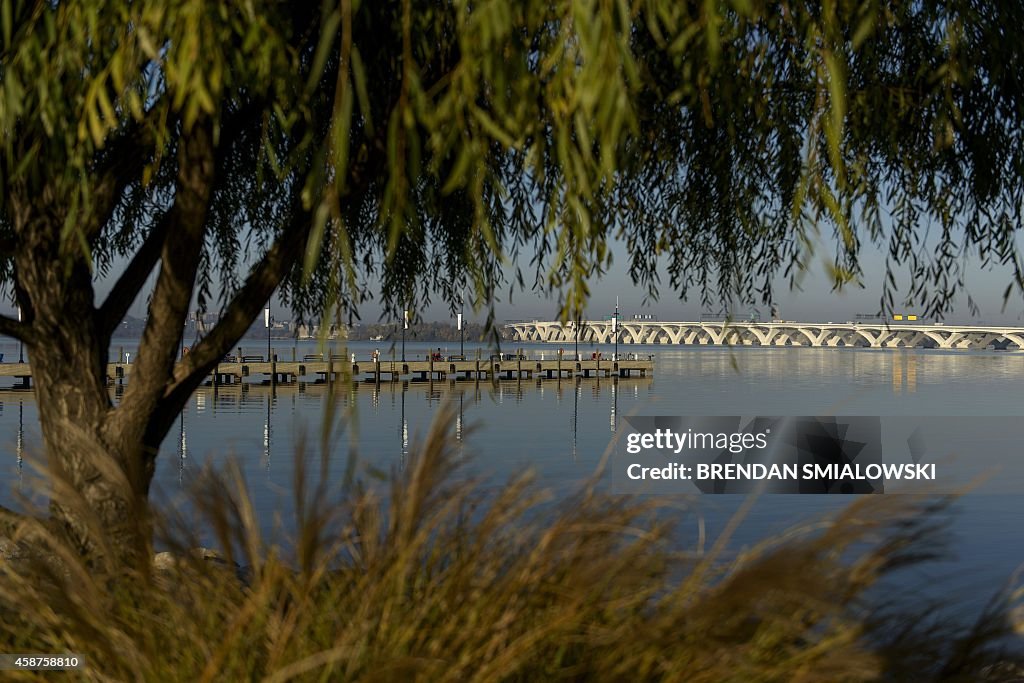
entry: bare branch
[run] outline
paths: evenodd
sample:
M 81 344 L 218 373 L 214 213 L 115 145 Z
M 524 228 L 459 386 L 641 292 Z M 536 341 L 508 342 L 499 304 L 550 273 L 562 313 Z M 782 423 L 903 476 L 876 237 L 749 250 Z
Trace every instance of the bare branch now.
M 170 225 L 171 212 L 164 214 L 151 231 L 111 291 L 100 310 L 100 326 L 108 334 L 112 334 L 125 315 L 160 258 Z M 217 148 L 217 171 L 219 176 L 229 152 L 250 124 L 259 117 L 262 110 L 257 102 L 249 102 L 243 107 L 225 116 L 221 124 L 222 136 Z M 123 154 L 133 153 L 139 155 L 152 153 L 153 144 L 148 135 L 137 134 L 123 136 L 115 144 L 121 146 L 110 158 L 114 160 L 106 166 L 107 173 L 114 174 L 123 170 L 116 164 L 116 159 Z M 119 198 L 129 183 L 123 181 L 114 198 Z
M 33 338 L 32 329 L 27 323 L 5 316 L 0 316 L 0 335 L 14 338 L 27 344 L 32 343 Z
M 109 337 L 128 311 L 159 259 L 170 227 L 170 211 L 157 222 L 111 290 L 98 312 L 98 324 L 103 333 Z
M 228 305 L 225 313 L 214 327 L 175 368 L 173 380 L 166 389 L 147 432 L 146 443 L 156 443 L 160 441 L 192 393 L 249 328 L 275 290 L 306 249 L 311 226 L 311 217 L 306 211 L 299 211 L 291 227 L 284 230 L 261 260 L 251 271 L 245 282 Z
M 96 204 L 96 209 L 86 233 L 86 238 L 92 245 L 101 236 L 128 187 L 134 182 L 141 179 L 145 167 L 156 152 L 156 141 L 146 121 L 135 121 L 123 134 L 109 141 L 101 151 L 95 166 L 95 177 L 99 179 L 93 189 L 93 200 Z

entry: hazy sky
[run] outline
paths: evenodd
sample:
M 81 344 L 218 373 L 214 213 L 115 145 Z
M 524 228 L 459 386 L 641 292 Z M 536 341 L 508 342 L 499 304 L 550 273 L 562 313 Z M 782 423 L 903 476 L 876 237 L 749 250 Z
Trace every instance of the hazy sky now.
M 787 280 L 780 277 L 776 283 L 776 299 L 781 317 L 791 320 L 826 322 L 843 322 L 853 319 L 859 313 L 878 312 L 884 276 L 884 253 L 869 246 L 862 255 L 864 288 L 849 285 L 840 292 L 833 291 L 823 265 L 832 251 L 832 244 L 824 242 L 816 247 L 817 256 L 812 267 L 801 279 L 799 289 L 791 289 Z M 624 243 L 613 243 L 611 247 L 614 265 L 604 277 L 591 283 L 591 303 L 588 307 L 588 315 L 596 319 L 611 315 L 618 296 L 621 314 L 625 319 L 639 313 L 656 315 L 659 320 L 699 320 L 702 313 L 717 313 L 721 307 L 706 308 L 701 305 L 699 292 L 693 291 L 687 301 L 681 301 L 676 293 L 663 286 L 658 301 L 644 305 L 644 291 L 633 284 L 629 277 Z M 988 322 L 1024 325 L 1024 300 L 1016 293 L 1003 309 L 1003 292 L 1013 276 L 1007 268 L 982 269 L 978 260 L 966 264 L 966 289 L 957 296 L 952 313 L 946 315 L 945 320 L 950 323 Z M 499 293 L 496 309 L 499 319 L 555 319 L 559 311 L 558 296 L 547 297 L 531 291 L 515 291 L 510 302 L 507 288 Z M 436 302 L 422 314 L 425 320 L 443 320 L 451 316 L 445 303 Z M 371 305 L 363 307 L 362 316 L 365 322 L 377 321 L 380 307 Z M 973 316 L 968 305 L 968 292 L 980 310 Z M 768 319 L 770 312 L 767 306 L 757 306 L 762 321 Z M 533 273 L 524 259 L 522 266 L 525 275 Z M 736 308 L 733 315 L 749 314 L 750 310 Z M 486 311 L 475 316 L 467 310 L 467 317 L 482 319 Z M 903 277 L 898 283 L 905 286 L 909 278 Z M 667 274 L 662 272 L 663 282 L 667 284 Z
M 776 284 L 776 299 L 781 317 L 790 320 L 825 322 L 843 322 L 853 319 L 859 313 L 872 313 L 878 310 L 884 271 L 884 257 L 881 252 L 869 249 L 862 254 L 864 288 L 848 287 L 840 292 L 834 292 L 823 268 L 824 261 L 831 252 L 831 244 L 823 243 L 817 247 L 817 257 L 811 270 L 803 275 L 800 290 L 791 290 L 786 280 L 780 277 Z M 705 308 L 701 306 L 698 292 L 692 292 L 688 301 L 681 301 L 675 293 L 663 285 L 659 301 L 643 305 L 643 291 L 633 285 L 628 276 L 624 244 L 612 243 L 613 266 L 608 274 L 591 284 L 592 297 L 588 317 L 599 318 L 612 314 L 617 295 L 623 319 L 639 313 L 655 315 L 659 320 L 699 320 L 702 313 L 717 313 L 720 307 Z M 1013 275 L 1005 268 L 982 269 L 976 260 L 966 266 L 968 288 L 957 296 L 952 313 L 944 319 L 950 323 L 986 322 L 1024 325 L 1024 301 L 1018 293 L 1013 295 L 1003 311 L 1002 295 Z M 531 291 L 515 292 L 510 303 L 507 287 L 499 295 L 496 305 L 498 319 L 555 319 L 559 309 L 557 296 L 546 297 Z M 440 321 L 450 317 L 445 303 L 436 301 L 421 314 L 425 320 Z M 380 306 L 370 303 L 361 309 L 363 322 L 377 322 L 380 315 Z M 129 314 L 139 317 L 144 315 L 147 292 L 142 292 Z M 291 315 L 274 300 L 272 311 L 277 319 L 287 319 Z M 483 321 L 487 311 L 476 313 L 466 310 L 467 319 Z M 967 302 L 968 292 L 980 310 L 976 316 L 971 314 Z M 97 282 L 98 296 L 105 295 L 110 282 Z M 762 321 L 768 318 L 770 312 L 766 306 L 757 306 Z M 746 317 L 750 309 L 734 309 L 735 317 Z M 532 273 L 524 259 L 522 266 L 525 274 Z M 9 304 L 1 307 L 10 314 Z
M 790 289 L 787 279 L 777 279 L 775 299 L 783 319 L 820 322 L 853 320 L 856 314 L 878 312 L 884 274 L 884 256 L 873 251 L 863 254 L 864 288 L 849 285 L 839 292 L 833 291 L 820 257 L 800 281 L 800 289 Z M 618 296 L 622 317 L 628 318 L 637 313 L 654 314 L 661 320 L 699 320 L 701 313 L 717 313 L 720 307 L 705 308 L 701 305 L 699 292 L 693 291 L 687 301 L 681 301 L 678 296 L 663 285 L 658 301 L 643 305 L 644 291 L 634 286 L 629 277 L 623 244 L 612 248 L 614 266 L 604 278 L 591 284 L 591 303 L 587 310 L 591 317 L 599 318 L 612 314 Z M 966 290 L 958 295 L 954 303 L 954 311 L 944 319 L 948 322 L 1001 322 L 1024 325 L 1024 302 L 1019 294 L 1012 296 L 1003 312 L 1003 292 L 1013 276 L 1008 269 L 983 270 L 976 260 L 966 268 Z M 557 297 L 546 298 L 531 292 L 515 292 L 510 306 L 506 290 L 497 305 L 498 317 L 504 319 L 554 319 L 559 309 Z M 449 314 L 443 305 L 434 305 L 426 312 L 425 319 L 442 319 Z M 980 310 L 973 316 L 969 310 L 967 292 Z M 761 319 L 768 319 L 770 312 L 767 306 L 757 306 Z M 748 314 L 750 309 L 736 309 L 733 314 L 739 318 L 741 311 Z M 818 254 L 830 254 L 830 249 L 820 248 Z M 906 277 L 896 282 L 904 285 Z M 667 275 L 663 273 L 663 282 L 667 282 Z

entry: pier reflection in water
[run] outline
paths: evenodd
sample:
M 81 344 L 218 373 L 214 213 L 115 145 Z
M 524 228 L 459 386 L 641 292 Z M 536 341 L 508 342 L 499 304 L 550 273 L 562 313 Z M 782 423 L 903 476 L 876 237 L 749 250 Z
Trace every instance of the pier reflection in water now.
M 480 444 L 470 443 L 470 448 L 481 452 L 502 471 L 508 456 L 525 464 L 524 456 L 539 456 L 538 449 L 566 452 L 559 444 L 557 423 L 551 416 L 564 415 L 571 426 L 570 461 L 579 461 L 580 428 L 592 429 L 582 442 L 595 445 L 599 456 L 618 427 L 620 395 L 624 390 L 631 404 L 638 404 L 653 390 L 654 378 L 623 378 L 503 381 L 499 382 L 411 382 L 342 384 L 302 383 L 272 385 L 253 383 L 200 387 L 180 418 L 177 445 L 177 481 L 191 464 L 188 455 L 206 447 L 206 457 L 216 457 L 229 450 L 244 458 L 246 452 L 260 453 L 259 466 L 266 474 L 280 471 L 272 456 L 276 449 L 290 450 L 301 429 L 315 429 L 322 419 L 332 419 L 322 414 L 328 394 L 334 390 L 339 411 L 350 411 L 358 456 L 373 467 L 385 470 L 392 464 L 404 469 L 415 435 L 424 436 L 432 418 L 442 403 L 451 402 L 455 417 L 454 436 L 461 449 L 465 448 L 464 434 L 470 425 L 479 426 Z M 262 437 L 258 445 L 248 443 L 246 427 L 257 414 Z M 605 416 L 607 427 L 599 432 L 592 430 L 597 405 Z M 389 448 L 385 437 L 390 422 L 398 435 L 397 446 Z M 239 422 L 236 429 L 222 430 L 227 420 Z M 350 443 L 350 438 L 340 439 L 342 447 Z M 158 465 L 158 484 L 163 470 Z
M 469 460 L 475 472 L 503 477 L 532 466 L 548 475 L 551 464 L 558 474 L 555 483 L 569 485 L 590 475 L 620 423 L 620 402 L 624 397 L 633 408 L 649 398 L 655 384 L 654 378 L 621 378 L 501 381 L 497 382 L 398 382 L 343 384 L 306 383 L 276 384 L 250 382 L 199 388 L 179 418 L 178 432 L 165 442 L 153 487 L 171 496 L 206 462 L 223 463 L 229 455 L 238 457 L 248 481 L 266 483 L 265 495 L 289 490 L 293 473 L 293 450 L 304 436 L 316 437 L 324 420 L 346 423 L 347 432 L 332 440 L 330 475 L 340 478 L 353 451 L 361 463 L 381 473 L 393 466 L 403 470 L 416 440 L 424 437 L 440 405 L 450 402 L 455 416 L 454 433 L 461 461 L 474 452 L 481 457 Z M 336 406 L 334 415 L 323 414 L 332 393 Z M 124 393 L 121 385 L 110 388 L 115 402 Z M 472 426 L 475 438 L 466 441 L 465 434 Z M 31 402 L 32 394 L 25 392 L 18 397 Z M 597 428 L 602 414 L 604 429 Z
M 13 456 L 0 467 L 3 474 L 2 480 L 11 486 L 0 488 L 0 504 L 4 504 L 16 494 L 24 493 L 24 474 L 27 449 L 29 441 L 35 442 L 38 431 L 35 425 L 34 397 L 29 392 L 21 391 L 0 392 L 0 454 L 9 454 Z M 26 402 L 29 408 L 28 423 L 26 419 Z M 33 427 L 32 434 L 27 436 L 28 427 Z
M 15 453 L 17 461 L 18 485 L 19 491 L 22 490 L 24 483 L 23 474 L 24 476 L 24 458 L 25 440 L 24 417 L 24 400 L 19 397 L 18 402 L 18 425 L 15 449 Z

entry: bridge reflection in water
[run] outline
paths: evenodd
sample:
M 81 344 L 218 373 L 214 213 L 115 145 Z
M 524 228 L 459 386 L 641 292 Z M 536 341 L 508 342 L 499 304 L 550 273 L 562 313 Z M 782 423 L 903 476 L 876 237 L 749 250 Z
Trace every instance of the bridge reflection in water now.
M 917 376 L 918 356 L 910 354 L 901 354 L 893 359 L 892 366 L 892 385 L 894 394 L 899 394 L 905 389 L 907 394 L 915 393 L 917 386 Z
M 970 349 L 1024 350 L 1024 328 L 1016 327 L 924 325 L 895 323 L 891 324 L 772 322 L 619 322 L 614 332 L 612 321 L 552 322 L 532 321 L 505 324 L 505 328 L 512 341 L 557 343 L 569 345 L 578 342 L 604 344 L 638 344 L 772 346 L 903 348 Z

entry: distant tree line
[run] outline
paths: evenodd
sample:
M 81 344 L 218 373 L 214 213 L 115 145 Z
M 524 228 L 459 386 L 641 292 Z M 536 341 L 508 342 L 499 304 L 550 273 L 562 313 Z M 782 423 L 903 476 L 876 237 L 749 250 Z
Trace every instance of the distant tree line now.
M 414 323 L 406 333 L 406 340 L 457 342 L 460 338 L 460 333 L 455 324 L 447 322 Z M 395 323 L 374 323 L 372 324 L 359 324 L 349 328 L 347 338 L 351 340 L 368 340 L 379 335 L 388 340 L 401 338 L 401 327 Z M 145 319 L 126 316 L 117 335 L 119 338 L 140 339 L 145 328 Z M 490 341 L 494 332 L 489 332 L 484 324 L 466 324 L 464 335 L 465 341 L 474 343 Z M 241 338 L 256 338 L 265 339 L 267 334 L 263 321 L 259 319 L 253 323 Z M 271 337 L 277 339 L 294 337 L 296 331 L 276 328 L 271 330 Z M 194 323 L 190 323 L 185 330 L 185 344 L 191 344 L 196 336 Z M 502 338 L 507 338 L 500 326 L 498 331 Z

